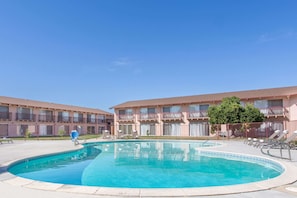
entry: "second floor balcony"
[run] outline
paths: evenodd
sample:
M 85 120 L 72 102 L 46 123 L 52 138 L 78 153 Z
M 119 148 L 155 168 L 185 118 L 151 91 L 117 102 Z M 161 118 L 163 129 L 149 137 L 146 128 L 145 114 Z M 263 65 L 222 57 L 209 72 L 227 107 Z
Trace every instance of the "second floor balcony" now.
M 55 120 L 55 116 L 51 115 L 38 115 L 38 121 L 43 122 L 54 122 Z
M 73 123 L 85 123 L 85 119 L 82 117 L 73 117 Z
M 6 120 L 10 121 L 12 118 L 12 113 L 8 112 L 0 112 L 0 120 Z
M 188 112 L 187 115 L 187 119 L 192 120 L 208 119 L 208 112 L 206 111 L 197 111 L 193 112 Z
M 117 119 L 119 120 L 117 121 L 124 122 L 134 122 L 135 116 L 132 114 L 121 114 L 123 115 L 118 115 Z
M 280 116 L 285 117 L 287 113 L 287 110 L 283 107 L 270 107 L 266 108 L 263 108 L 259 109 L 262 114 L 263 112 L 264 116 L 269 117 L 274 117 L 272 116 L 276 117 Z
M 96 124 L 97 122 L 96 123 L 96 118 L 94 118 L 88 117 L 87 119 L 87 123 L 90 124 Z
M 57 121 L 61 123 L 70 123 L 71 121 L 71 117 L 65 116 L 58 116 L 58 120 Z
M 16 120 L 19 121 L 27 121 L 34 122 L 36 119 L 36 115 L 31 113 L 16 113 Z
M 182 113 L 180 112 L 165 112 L 167 113 L 163 113 L 162 116 L 162 120 L 166 120 L 168 121 L 173 120 L 171 121 L 178 120 L 183 120 L 184 117 Z
M 138 119 L 140 121 L 158 121 L 158 114 L 156 113 L 140 113 Z

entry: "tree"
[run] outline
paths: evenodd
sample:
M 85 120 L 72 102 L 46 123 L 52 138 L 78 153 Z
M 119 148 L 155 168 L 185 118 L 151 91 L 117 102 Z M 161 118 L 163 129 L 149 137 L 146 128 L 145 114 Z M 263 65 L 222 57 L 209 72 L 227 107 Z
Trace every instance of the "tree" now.
M 234 96 L 232 97 L 224 98 L 222 101 L 222 103 L 218 105 L 210 106 L 208 110 L 208 115 L 210 119 L 210 124 L 223 124 L 236 123 L 240 123 L 241 117 L 242 112 L 244 112 L 244 108 L 240 103 L 240 99 Z
M 252 104 L 247 104 L 245 107 L 245 111 L 242 113 L 241 118 L 241 123 L 247 123 L 256 122 L 260 122 L 264 121 L 265 118 L 263 113 L 261 113 L 259 109 L 255 108 Z
M 223 99 L 221 104 L 212 106 L 209 107 L 208 111 L 208 115 L 210 119 L 210 124 L 224 124 L 243 123 L 260 122 L 264 121 L 264 116 L 260 111 L 259 109 L 255 108 L 252 104 L 248 104 L 244 107 L 240 104 L 240 100 L 238 97 L 232 96 L 234 97 L 228 97 Z

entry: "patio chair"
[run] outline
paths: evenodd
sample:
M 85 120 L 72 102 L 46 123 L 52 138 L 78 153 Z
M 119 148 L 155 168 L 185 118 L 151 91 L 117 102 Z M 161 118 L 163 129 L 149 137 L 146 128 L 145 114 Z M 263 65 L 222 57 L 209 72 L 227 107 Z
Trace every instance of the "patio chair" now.
M 267 146 L 266 145 L 267 150 L 266 153 L 262 150 L 265 148 L 261 148 L 261 152 L 264 154 L 271 155 L 269 156 L 279 157 L 283 159 L 287 159 L 291 160 L 291 149 L 295 148 L 295 144 L 293 144 L 293 142 L 297 136 L 297 130 L 293 132 L 288 138 L 274 142 Z M 280 151 L 280 156 L 276 156 L 271 154 L 270 151 L 272 149 L 279 149 Z M 288 158 L 283 157 L 283 152 L 281 152 L 285 149 L 289 150 L 288 151 Z
M 270 147 L 272 145 L 279 142 L 283 141 L 285 136 L 288 134 L 288 130 L 283 130 L 285 131 L 282 131 L 276 139 L 272 139 L 269 141 L 265 143 L 261 144 L 261 149 Z
M 112 137 L 109 130 L 104 130 L 103 133 L 103 139 L 111 139 Z
M 122 130 L 118 130 L 117 139 L 121 139 L 125 137 L 125 136 L 122 132 Z
M 244 141 L 244 144 L 246 144 L 250 145 L 251 141 L 252 143 L 252 139 L 253 138 L 249 137 Z
M 1 139 L 0 137 L 0 144 L 2 144 L 4 142 L 9 143 L 13 143 L 13 140 L 10 138 L 6 137 L 2 137 Z
M 137 130 L 133 130 L 133 137 L 132 135 L 133 139 L 138 139 L 139 137 L 137 133 Z
M 254 146 L 258 148 L 259 147 L 265 144 L 268 144 L 276 140 L 276 137 L 279 136 L 279 135 L 281 131 L 279 130 L 275 130 L 274 133 L 273 133 L 266 139 L 260 139 Z

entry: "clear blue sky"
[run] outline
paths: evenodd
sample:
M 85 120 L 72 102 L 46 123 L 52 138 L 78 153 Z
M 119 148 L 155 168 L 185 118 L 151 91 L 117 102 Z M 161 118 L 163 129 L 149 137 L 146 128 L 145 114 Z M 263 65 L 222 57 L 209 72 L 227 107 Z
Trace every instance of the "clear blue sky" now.
M 0 0 L 0 95 L 64 104 L 96 108 L 112 112 L 109 107 L 131 100 L 136 100 L 234 91 L 289 86 L 297 86 L 297 0 L 292 0 Z

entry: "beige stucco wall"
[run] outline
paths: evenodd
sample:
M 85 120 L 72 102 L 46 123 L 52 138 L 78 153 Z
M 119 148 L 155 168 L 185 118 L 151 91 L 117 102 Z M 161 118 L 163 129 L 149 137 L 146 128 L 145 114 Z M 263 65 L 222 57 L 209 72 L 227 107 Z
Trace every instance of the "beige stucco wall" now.
M 284 129 L 286 129 L 290 131 L 290 133 L 296 130 L 297 130 L 297 96 L 292 96 L 288 97 L 284 97 L 280 98 L 278 97 L 262 98 L 266 100 L 283 99 L 283 105 L 286 110 L 285 116 L 284 117 L 280 116 L 276 117 L 272 116 L 268 117 L 268 121 L 279 121 L 283 122 Z M 187 118 L 189 109 L 189 104 L 182 104 L 181 107 L 182 114 L 183 116 L 183 120 L 176 122 L 179 122 L 181 127 L 181 136 L 189 136 L 189 128 L 190 122 Z M 158 115 L 158 120 L 155 124 L 156 136 L 163 136 L 163 129 L 164 121 L 162 121 L 162 118 L 163 106 L 158 106 L 154 108 L 156 108 L 156 112 Z M 141 122 L 139 122 L 138 117 L 140 112 L 140 108 L 139 107 L 137 108 L 131 108 L 133 109 L 134 117 L 134 122 L 128 124 L 132 124 L 132 128 L 140 132 L 140 128 Z M 118 109 L 115 109 L 115 126 L 117 130 L 119 125 L 117 121 Z M 252 103 L 255 101 L 253 100 L 247 100 L 249 101 L 244 101 L 247 102 Z M 170 105 L 166 105 L 169 106 L 174 106 L 174 104 Z

